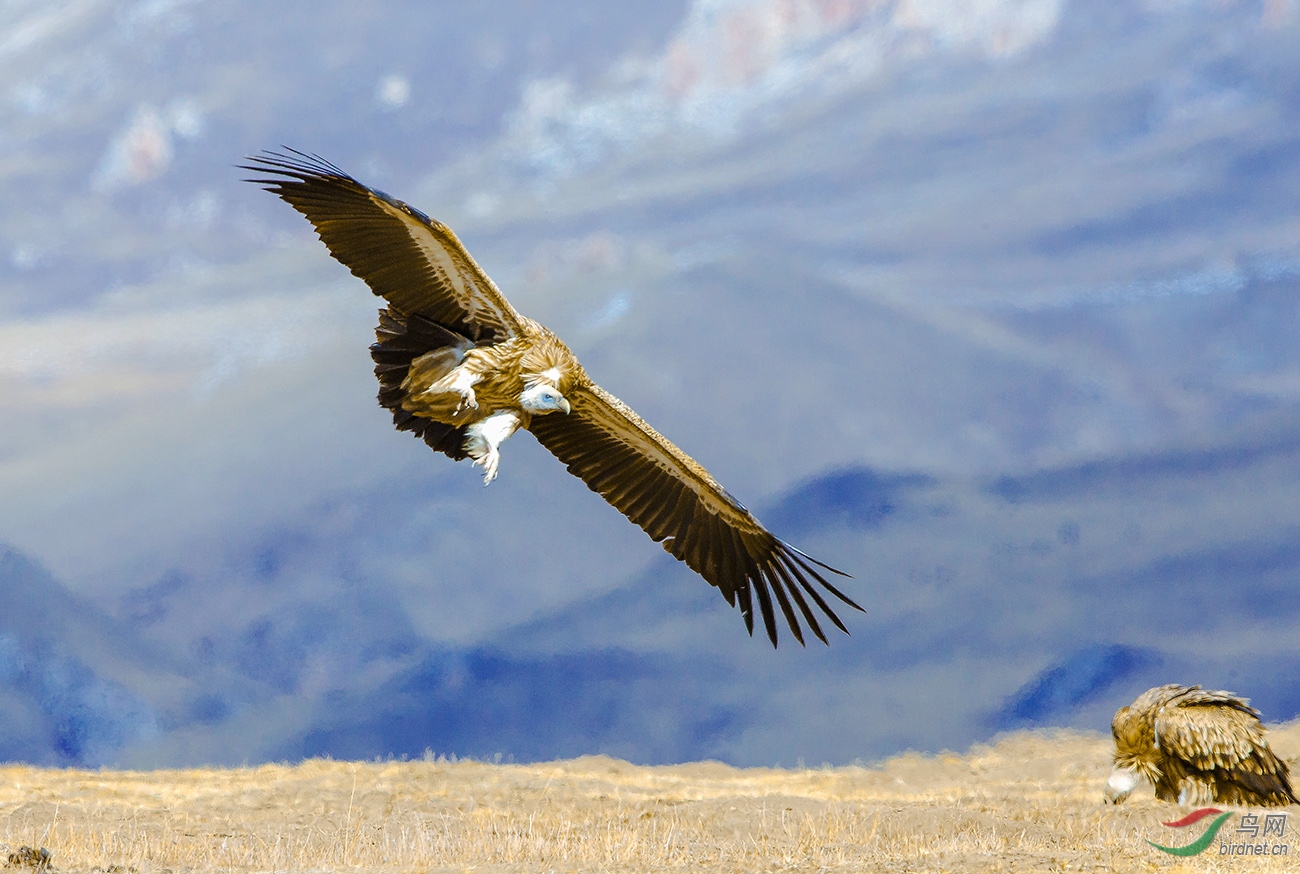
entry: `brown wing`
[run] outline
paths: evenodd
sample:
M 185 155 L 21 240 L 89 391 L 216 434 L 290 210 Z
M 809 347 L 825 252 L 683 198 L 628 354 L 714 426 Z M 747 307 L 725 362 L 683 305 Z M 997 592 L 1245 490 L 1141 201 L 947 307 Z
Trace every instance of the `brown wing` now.
M 520 331 L 521 318 L 448 227 L 379 190 L 368 188 L 325 160 L 289 149 L 290 154 L 269 152 L 251 158 L 242 168 L 267 175 L 248 180 L 278 195 L 309 219 L 332 254 L 403 315 L 418 315 L 476 341 L 497 342 Z
M 720 590 L 733 607 L 738 602 L 748 630 L 753 634 L 753 601 L 756 596 L 770 641 L 776 646 L 777 632 L 773 600 L 778 604 L 796 640 L 804 642 L 796 608 L 818 639 L 828 642 L 808 598 L 842 631 L 848 631 L 818 590 L 819 586 L 856 610 L 861 608 L 824 578 L 817 568 L 847 576 L 779 540 L 721 487 L 705 469 L 653 429 L 626 405 L 596 385 L 588 384 L 565 393 L 573 412 L 533 417 L 528 429 L 579 478 L 679 559 Z
M 1268 746 L 1258 714 L 1245 700 L 1228 692 L 1192 688 L 1165 707 L 1155 721 L 1158 744 L 1165 754 L 1178 757 L 1200 772 L 1214 772 L 1264 797 L 1275 795 L 1295 799 L 1289 784 L 1287 767 Z

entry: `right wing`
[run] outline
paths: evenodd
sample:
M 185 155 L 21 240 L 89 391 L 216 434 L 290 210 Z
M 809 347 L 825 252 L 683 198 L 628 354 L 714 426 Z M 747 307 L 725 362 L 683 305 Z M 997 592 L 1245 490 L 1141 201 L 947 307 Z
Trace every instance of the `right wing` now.
M 808 598 L 842 631 L 848 631 L 818 590 L 819 586 L 852 608 L 863 609 L 826 580 L 816 568 L 847 576 L 779 540 L 721 487 L 705 469 L 652 428 L 631 409 L 598 386 L 588 383 L 565 393 L 573 412 L 532 417 L 528 430 L 573 473 L 671 553 L 719 590 L 733 607 L 738 602 L 748 630 L 753 634 L 753 599 L 757 598 L 768 636 L 775 647 L 777 639 L 774 598 L 796 640 L 804 642 L 796 607 L 814 634 L 824 642 L 828 642 Z

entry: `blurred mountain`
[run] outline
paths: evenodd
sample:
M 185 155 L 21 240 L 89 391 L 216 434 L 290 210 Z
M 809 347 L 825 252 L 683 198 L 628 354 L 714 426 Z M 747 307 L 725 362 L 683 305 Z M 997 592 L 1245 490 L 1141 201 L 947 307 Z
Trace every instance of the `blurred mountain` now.
M 100 744 L 92 752 L 70 753 L 51 739 L 11 741 L 12 756 L 45 761 L 171 763 L 334 756 L 502 755 L 523 761 L 599 751 L 649 763 L 714 758 L 745 765 L 874 758 L 902 748 L 949 748 L 1023 725 L 1055 724 L 1104 730 L 1114 709 L 1157 682 L 1195 682 L 1248 694 L 1271 721 L 1300 714 L 1293 683 L 1300 605 L 1291 582 L 1300 570 L 1300 528 L 1287 513 L 1300 477 L 1300 442 L 1282 437 L 1294 423 L 1279 422 L 1279 439 L 1144 455 L 1011 477 L 965 479 L 879 474 L 868 469 L 833 471 L 798 485 L 759 516 L 801 519 L 799 545 L 856 573 L 846 586 L 867 612 L 841 612 L 852 633 L 802 650 L 787 638 L 778 651 L 745 636 L 739 615 L 697 577 L 665 556 L 605 593 L 573 602 L 468 646 L 439 645 L 415 631 L 376 586 L 339 576 L 342 553 L 383 521 L 352 513 L 348 535 L 276 537 L 247 569 L 247 583 L 168 579 L 126 595 L 117 621 L 75 603 L 53 579 L 8 552 L 5 581 L 17 595 L 11 618 L 52 612 L 54 638 L 88 642 L 94 636 L 65 626 L 69 616 L 92 616 L 109 657 L 77 661 L 79 699 L 40 698 L 31 677 L 8 683 L 49 721 L 76 712 L 83 733 Z M 106 683 L 162 730 L 127 732 L 105 712 L 79 702 Z M 150 672 L 170 664 L 203 694 L 159 695 L 166 683 Z M 1193 487 L 1184 476 L 1189 465 L 1199 472 Z
M 0 755 L 52 762 L 227 762 L 307 755 L 612 753 L 648 762 L 709 755 L 740 763 L 838 760 L 954 745 L 1027 722 L 1104 728 L 1114 707 L 1158 681 L 1201 682 L 1251 695 L 1271 720 L 1295 714 L 1300 448 L 1300 119 L 1297 4 L 726 0 L 589 7 L 553 2 L 314 4 L 137 0 L 15 1 L 0 6 L 0 536 L 0 585 L 13 590 L 0 631 L 0 694 L 7 719 Z M 866 609 L 828 649 L 751 642 L 735 612 L 521 434 L 506 446 L 501 478 L 485 491 L 472 470 L 436 459 L 377 410 L 368 354 L 377 303 L 283 203 L 239 181 L 241 156 L 282 144 L 306 149 L 449 223 L 519 309 L 563 335 L 592 375 L 705 465 L 783 538 L 855 576 L 848 587 Z
M 718 757 L 726 753 L 726 739 L 745 729 L 744 702 L 717 695 L 721 685 L 715 677 L 706 682 L 682 682 L 707 671 L 708 665 L 699 657 L 603 650 L 548 655 L 516 654 L 486 647 L 463 651 L 433 652 L 377 689 L 336 696 L 332 707 L 300 739 L 291 739 L 281 750 L 284 757 L 321 756 L 357 759 L 377 755 L 419 757 L 424 751 L 485 759 L 504 755 L 518 762 L 578 757 L 594 750 L 646 762 L 676 762 Z
M 1049 724 L 1054 720 L 1066 717 L 1081 706 L 1099 699 L 1116 684 L 1128 679 L 1140 669 L 1158 667 L 1159 659 L 1141 647 L 1093 644 L 1069 654 L 1058 663 L 1044 670 L 1009 697 L 1002 708 L 993 718 L 993 725 L 1002 730 L 1011 730 L 1027 726 Z
M 18 0 L 0 8 L 0 65 L 8 97 L 0 105 L 0 178 L 7 202 L 25 205 L 1 215 L 0 313 L 33 313 L 85 304 L 114 289 L 249 255 L 249 240 L 265 241 L 270 230 L 233 185 L 241 156 L 286 141 L 350 158 L 379 183 L 420 172 L 498 131 L 501 117 L 518 99 L 521 80 L 558 75 L 589 82 L 626 54 L 650 51 L 680 18 L 682 4 L 606 4 L 588 9 L 558 2 L 413 3 L 408 0 L 381 0 L 361 7 L 291 1 L 269 7 L 246 0 L 217 3 L 189 0 L 48 3 Z
M 174 665 L 159 653 L 134 641 L 118 623 L 88 602 L 72 594 L 36 564 L 12 550 L 0 547 L 0 690 L 0 761 L 20 760 L 47 765 L 93 765 L 111 761 L 124 745 L 151 740 L 157 734 L 156 715 L 132 687 L 163 689 L 175 683 Z

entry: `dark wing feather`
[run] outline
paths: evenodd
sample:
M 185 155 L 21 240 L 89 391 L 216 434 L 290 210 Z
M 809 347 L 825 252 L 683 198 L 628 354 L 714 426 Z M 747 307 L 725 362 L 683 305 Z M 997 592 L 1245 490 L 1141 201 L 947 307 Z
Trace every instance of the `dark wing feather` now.
M 739 603 L 748 631 L 753 634 L 753 600 L 757 600 L 767 634 L 775 647 L 777 640 L 777 608 L 796 639 L 803 644 L 800 616 L 819 640 L 827 641 L 810 600 L 838 629 L 848 631 L 818 590 L 823 589 L 854 609 L 862 609 L 823 577 L 818 568 L 847 577 L 776 538 L 718 484 L 705 469 L 643 421 L 635 412 L 598 386 L 589 383 L 566 393 L 573 412 L 533 417 L 528 429 L 579 478 L 708 582 L 719 589 L 732 607 Z
M 376 342 L 370 348 L 375 373 L 380 385 L 378 402 L 392 413 L 395 427 L 399 430 L 410 431 L 433 449 L 457 461 L 469 457 L 464 449 L 465 427 L 442 423 L 414 413 L 404 407 L 407 391 L 404 384 L 413 360 L 436 350 L 445 349 L 455 356 L 472 345 L 468 340 L 417 315 L 407 316 L 389 309 L 382 309 L 376 329 Z
M 448 227 L 378 190 L 366 187 L 324 159 L 289 150 L 290 154 L 270 152 L 251 158 L 242 168 L 266 175 L 248 180 L 278 195 L 309 219 L 332 255 L 401 313 L 420 316 L 478 342 L 496 342 L 519 333 L 521 318 Z
M 1249 792 L 1244 797 L 1255 803 L 1294 803 L 1296 799 L 1289 781 L 1288 766 L 1269 748 L 1258 712 L 1243 699 L 1225 691 L 1205 690 L 1195 686 L 1189 688 L 1161 710 L 1156 719 L 1156 730 L 1160 747 L 1166 755 L 1177 757 L 1187 763 L 1196 771 L 1215 775 L 1219 782 L 1230 782 Z

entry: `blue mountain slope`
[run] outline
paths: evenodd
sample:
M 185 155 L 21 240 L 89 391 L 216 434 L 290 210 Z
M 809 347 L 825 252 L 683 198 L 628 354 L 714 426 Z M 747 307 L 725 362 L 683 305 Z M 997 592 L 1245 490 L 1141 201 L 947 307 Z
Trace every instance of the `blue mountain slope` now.
M 917 474 L 886 474 L 864 467 L 855 467 L 818 476 L 796 487 L 771 509 L 764 512 L 763 522 L 787 540 L 802 534 L 834 527 L 863 530 L 878 527 L 894 512 L 909 489 L 934 485 L 933 477 Z
M 993 728 L 1002 730 L 1049 724 L 1056 720 L 1067 718 L 1078 708 L 1097 699 L 1144 668 L 1160 666 L 1160 660 L 1153 652 L 1139 647 L 1116 645 L 1092 645 L 1066 655 L 1059 663 L 1044 670 L 1014 693 L 992 719 Z
M 719 741 L 743 728 L 743 715 L 721 690 L 725 677 L 713 677 L 707 682 L 692 681 L 708 668 L 697 658 L 603 650 L 569 654 L 532 656 L 476 647 L 465 651 L 434 651 L 383 686 L 358 698 L 339 700 L 301 740 L 288 742 L 282 749 L 286 758 L 327 755 L 339 758 L 366 758 L 374 755 L 419 756 L 425 751 L 483 758 L 504 755 L 520 762 L 601 753 L 646 763 L 664 763 L 703 758 L 722 748 Z
M 72 595 L 43 569 L 14 550 L 0 547 L 0 670 L 0 761 L 22 761 L 61 766 L 92 766 L 114 762 L 123 747 L 146 740 L 157 731 L 156 718 L 150 707 L 128 684 L 144 671 L 164 680 L 166 666 L 147 658 L 142 648 L 133 644 L 122 628 L 90 604 Z
M 1262 652 L 1246 653 L 1227 660 L 1175 651 L 1163 654 L 1152 649 L 1134 646 L 1093 644 L 1066 654 L 1011 694 L 988 718 L 988 728 L 999 731 L 1071 722 L 1105 730 L 1114 711 L 1151 687 L 1173 682 L 1223 688 L 1248 696 L 1267 722 L 1286 721 L 1300 714 L 1300 694 L 1290 680 L 1300 668 L 1300 655 L 1293 651 L 1276 653 Z
M 423 750 L 545 758 L 583 747 L 648 762 L 709 756 L 746 764 L 874 757 L 910 747 L 960 746 L 1000 730 L 1029 725 L 1065 724 L 1104 730 L 1114 709 L 1150 685 L 1173 680 L 1225 686 L 1253 696 L 1275 720 L 1297 712 L 1285 656 L 1269 640 L 1294 637 L 1300 627 L 1300 603 L 1291 596 L 1300 568 L 1294 533 L 1282 518 L 1240 540 L 1167 490 L 1186 476 L 1181 451 L 1109 463 L 1116 476 L 1097 481 L 1094 464 L 1033 475 L 1035 482 L 1063 485 L 1022 491 L 1008 502 L 997 487 L 914 476 L 883 476 L 864 469 L 833 472 L 801 484 L 759 516 L 794 524 L 816 554 L 846 554 L 857 578 L 846 583 L 868 612 L 844 614 L 853 635 L 802 650 L 788 642 L 777 653 L 741 634 L 739 619 L 715 592 L 666 557 L 621 587 L 507 630 L 485 647 L 433 653 L 371 694 L 339 701 L 330 727 L 309 733 L 285 751 L 417 755 Z M 1272 485 L 1253 497 L 1262 504 L 1286 500 L 1300 471 L 1296 448 L 1284 441 L 1264 450 L 1212 451 L 1196 464 L 1211 492 L 1236 478 L 1269 471 Z M 1117 492 L 1153 495 L 1140 519 L 1148 524 L 1170 512 L 1200 533 L 1189 541 L 1134 545 L 1128 522 L 1106 533 L 1097 519 L 1116 512 Z M 1236 648 L 1206 655 L 1187 636 L 1214 635 Z M 1254 639 L 1240 632 L 1265 618 L 1273 629 Z M 888 717 L 873 701 L 894 701 Z M 366 713 L 349 728 L 346 713 Z M 1252 592 L 1229 604 L 1229 591 Z M 906 556 L 881 563 L 882 551 Z
M 620 585 L 461 647 L 421 639 L 388 603 L 380 580 L 342 582 L 356 570 L 324 560 L 333 530 L 274 536 L 251 555 L 244 617 L 215 628 L 201 580 L 170 579 L 127 596 L 122 624 L 71 599 L 56 581 L 10 551 L 0 563 L 11 606 L 0 626 L 0 705 L 6 709 L 3 755 L 33 761 L 94 764 L 130 746 L 138 763 L 285 758 L 447 754 L 532 760 L 600 751 L 647 763 L 713 757 L 744 765 L 875 758 L 906 748 L 959 747 L 997 731 L 1024 725 L 1062 724 L 1104 729 L 1115 708 L 1159 681 L 1197 682 L 1248 694 L 1274 720 L 1300 712 L 1291 678 L 1300 664 L 1293 641 L 1300 632 L 1300 535 L 1288 514 L 1300 477 L 1300 449 L 1287 440 L 1257 441 L 1241 447 L 1209 447 L 1187 472 L 1186 449 L 1025 475 L 1010 495 L 1002 481 L 884 474 L 861 468 L 833 471 L 799 485 L 758 515 L 793 528 L 801 547 L 854 571 L 846 587 L 867 610 L 842 614 L 852 634 L 801 649 L 786 638 L 778 652 L 744 634 L 739 617 L 716 592 L 667 556 Z M 126 670 L 106 676 L 84 653 L 90 641 Z M 334 597 L 322 600 L 318 583 L 341 574 Z M 187 693 L 163 692 L 181 676 Z M 139 652 L 178 653 L 142 661 Z

